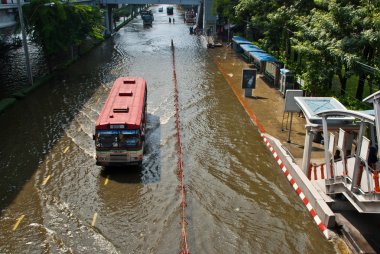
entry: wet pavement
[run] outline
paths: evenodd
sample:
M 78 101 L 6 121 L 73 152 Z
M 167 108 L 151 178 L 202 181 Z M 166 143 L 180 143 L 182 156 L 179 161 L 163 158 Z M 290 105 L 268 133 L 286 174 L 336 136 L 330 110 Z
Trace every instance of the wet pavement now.
M 233 49 L 224 47 L 222 48 L 214 48 L 209 51 L 220 71 L 231 86 L 238 92 L 246 107 L 252 111 L 256 120 L 256 125 L 267 133 L 276 138 L 280 141 L 282 145 L 288 149 L 294 158 L 299 167 L 301 167 L 303 156 L 306 121 L 302 114 L 294 113 L 290 142 L 288 142 L 288 128 L 286 128 L 286 114 L 283 121 L 284 98 L 277 88 L 273 87 L 267 83 L 261 74 L 256 80 L 256 87 L 253 91 L 252 97 L 244 97 L 244 91 L 241 87 L 242 71 L 243 68 L 252 68 L 240 55 L 235 53 Z M 379 237 L 377 233 L 379 225 L 378 223 L 379 215 L 375 214 L 361 214 L 354 210 L 339 210 L 335 211 L 338 217 L 336 230 L 342 237 L 334 239 L 336 247 L 341 253 L 345 253 L 350 252 L 348 245 L 351 245 L 350 249 L 365 253 L 374 253 L 380 250 L 379 243 Z M 324 149 L 322 145 L 313 142 L 312 155 L 311 163 L 319 164 L 324 162 Z M 341 240 L 345 239 L 345 243 Z

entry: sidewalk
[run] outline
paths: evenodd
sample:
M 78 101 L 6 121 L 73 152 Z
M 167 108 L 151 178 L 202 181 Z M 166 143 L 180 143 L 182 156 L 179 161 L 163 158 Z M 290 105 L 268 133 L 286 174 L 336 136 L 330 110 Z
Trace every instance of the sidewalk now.
M 349 252 L 348 245 L 352 252 L 363 253 L 373 253 L 380 252 L 380 236 L 377 232 L 380 225 L 380 214 L 361 214 L 355 211 L 344 210 L 332 212 L 323 199 L 317 197 L 322 193 L 319 193 L 300 170 L 302 162 L 306 129 L 305 128 L 306 121 L 304 117 L 294 113 L 290 143 L 288 143 L 288 130 L 285 128 L 286 124 L 286 116 L 284 119 L 284 130 L 282 130 L 282 124 L 284 104 L 284 98 L 277 88 L 271 86 L 264 80 L 262 75 L 258 75 L 256 81 L 256 88 L 250 98 L 244 97 L 244 91 L 241 87 L 242 71 L 243 68 L 251 68 L 252 66 L 246 63 L 242 57 L 231 48 L 223 46 L 222 48 L 209 49 L 209 53 L 218 68 L 235 93 L 239 94 L 239 99 L 247 112 L 258 127 L 260 132 L 268 134 L 278 140 L 276 149 L 281 152 L 278 154 L 272 152 L 291 184 L 298 194 L 300 191 L 303 196 L 308 196 L 311 206 L 306 205 L 305 200 L 299 195 L 313 217 L 321 231 L 325 233 L 318 222 L 322 221 L 322 227 L 327 226 L 330 228 L 336 223 L 336 228 L 341 235 L 339 240 L 335 238 L 337 248 L 343 253 Z M 313 142 L 311 163 L 319 164 L 324 162 L 324 150 L 322 145 Z M 294 159 L 295 165 L 286 161 L 286 152 L 283 148 L 284 147 L 289 151 Z M 312 215 L 318 214 L 320 219 Z M 346 244 L 342 244 L 342 238 Z M 295 186 L 302 187 L 297 189 Z M 268 141 L 267 145 L 271 146 Z M 302 194 L 301 188 L 305 195 Z
M 223 47 L 213 49 L 209 51 L 227 81 L 235 87 L 240 92 L 245 102 L 257 117 L 261 123 L 266 132 L 280 140 L 284 147 L 288 149 L 300 167 L 302 162 L 305 134 L 306 132 L 305 127 L 306 121 L 301 114 L 294 113 L 292 128 L 290 139 L 290 143 L 287 142 L 289 133 L 286 128 L 287 112 L 284 118 L 284 130 L 282 130 L 282 124 L 284 105 L 284 98 L 277 88 L 271 87 L 268 85 L 260 73 L 256 80 L 256 85 L 251 98 L 244 97 L 244 91 L 241 87 L 242 71 L 243 68 L 250 68 L 251 66 L 244 61 L 234 50 L 230 48 Z M 313 143 L 312 162 L 320 164 L 323 160 L 323 147 L 321 144 Z M 290 115 L 288 122 L 290 124 Z

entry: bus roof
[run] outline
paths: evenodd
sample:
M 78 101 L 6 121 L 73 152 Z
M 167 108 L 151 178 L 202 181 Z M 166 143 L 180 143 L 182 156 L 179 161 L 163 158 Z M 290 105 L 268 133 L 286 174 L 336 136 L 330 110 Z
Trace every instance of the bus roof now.
M 140 77 L 121 77 L 116 79 L 106 101 L 98 118 L 96 124 L 96 130 L 107 129 L 139 129 L 145 101 L 146 81 Z

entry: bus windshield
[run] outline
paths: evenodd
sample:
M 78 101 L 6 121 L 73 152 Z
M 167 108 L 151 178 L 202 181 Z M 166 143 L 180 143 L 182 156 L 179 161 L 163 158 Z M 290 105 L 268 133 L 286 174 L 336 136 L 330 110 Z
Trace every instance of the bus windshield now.
M 122 148 L 135 147 L 139 145 L 140 143 L 140 136 L 136 133 L 138 132 L 128 133 L 124 132 L 116 133 L 105 132 L 103 133 L 101 132 L 96 134 L 96 138 L 95 139 L 97 148 Z

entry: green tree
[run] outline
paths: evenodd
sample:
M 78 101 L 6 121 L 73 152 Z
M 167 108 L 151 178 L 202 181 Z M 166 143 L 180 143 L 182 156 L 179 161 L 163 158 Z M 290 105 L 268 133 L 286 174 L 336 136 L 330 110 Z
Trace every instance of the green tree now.
M 32 0 L 29 5 L 24 5 L 27 24 L 27 30 L 31 35 L 31 39 L 39 45 L 41 46 L 48 60 L 57 53 L 66 52 L 71 49 L 71 47 L 80 45 L 82 43 L 89 37 L 96 39 L 103 39 L 103 32 L 104 28 L 101 24 L 102 20 L 102 16 L 100 11 L 98 8 L 85 5 L 75 5 L 68 2 L 62 3 L 61 1 L 53 0 Z

